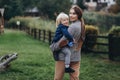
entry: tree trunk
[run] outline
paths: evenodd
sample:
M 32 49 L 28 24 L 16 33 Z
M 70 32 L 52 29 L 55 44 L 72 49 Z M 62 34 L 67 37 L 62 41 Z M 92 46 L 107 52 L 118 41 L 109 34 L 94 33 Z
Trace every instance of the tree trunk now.
M 18 54 L 16 53 L 12 53 L 14 54 L 3 55 L 5 56 L 0 57 L 0 71 L 4 71 L 5 70 L 10 66 L 10 62 L 11 62 L 17 58 Z

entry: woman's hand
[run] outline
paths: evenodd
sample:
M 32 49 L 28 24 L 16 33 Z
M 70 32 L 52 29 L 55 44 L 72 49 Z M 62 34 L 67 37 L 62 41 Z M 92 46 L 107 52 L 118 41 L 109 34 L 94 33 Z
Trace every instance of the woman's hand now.
M 73 38 L 74 43 L 76 43 L 78 42 L 74 39 Z

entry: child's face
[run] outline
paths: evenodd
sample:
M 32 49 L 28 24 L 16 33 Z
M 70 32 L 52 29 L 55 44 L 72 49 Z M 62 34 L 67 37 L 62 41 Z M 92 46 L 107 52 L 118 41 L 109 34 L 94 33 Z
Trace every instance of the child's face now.
M 66 18 L 61 20 L 61 24 L 66 25 L 64 26 L 69 26 L 69 20 L 70 19 Z

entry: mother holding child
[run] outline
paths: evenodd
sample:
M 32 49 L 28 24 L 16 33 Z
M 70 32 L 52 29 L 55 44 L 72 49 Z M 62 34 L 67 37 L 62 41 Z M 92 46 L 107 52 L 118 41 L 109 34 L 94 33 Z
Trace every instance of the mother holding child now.
M 79 80 L 80 67 L 81 53 L 81 47 L 85 38 L 85 27 L 84 22 L 82 18 L 82 12 L 81 8 L 76 5 L 73 5 L 70 9 L 69 13 L 69 17 L 67 14 L 63 13 L 63 12 L 58 15 L 56 19 L 56 27 L 57 27 L 54 38 L 53 37 L 52 45 L 51 43 L 50 47 L 53 53 L 54 60 L 56 61 L 55 64 L 55 71 L 54 80 L 62 80 L 65 72 L 70 74 L 70 80 Z M 69 24 L 69 19 L 71 22 L 70 26 Z

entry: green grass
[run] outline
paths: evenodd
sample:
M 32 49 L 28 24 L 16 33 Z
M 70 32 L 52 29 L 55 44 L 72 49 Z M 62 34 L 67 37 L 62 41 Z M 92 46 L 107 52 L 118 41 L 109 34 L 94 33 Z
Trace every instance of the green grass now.
M 54 72 L 54 61 L 52 57 L 51 53 L 49 49 L 49 45 L 41 41 L 35 40 L 34 39 L 23 32 L 19 31 L 9 30 L 5 30 L 5 33 L 2 35 L 0 35 L 0 56 L 11 53 L 16 52 L 19 54 L 18 57 L 19 58 L 11 63 L 11 67 L 7 70 L 3 72 L 0 73 L 0 80 L 53 80 Z M 81 80 L 120 80 L 120 62 L 112 62 L 108 60 L 108 55 L 94 54 L 90 53 L 92 54 L 82 54 L 81 66 L 80 71 L 81 72 L 80 77 Z M 69 80 L 69 75 L 67 74 L 65 74 L 64 80 Z

